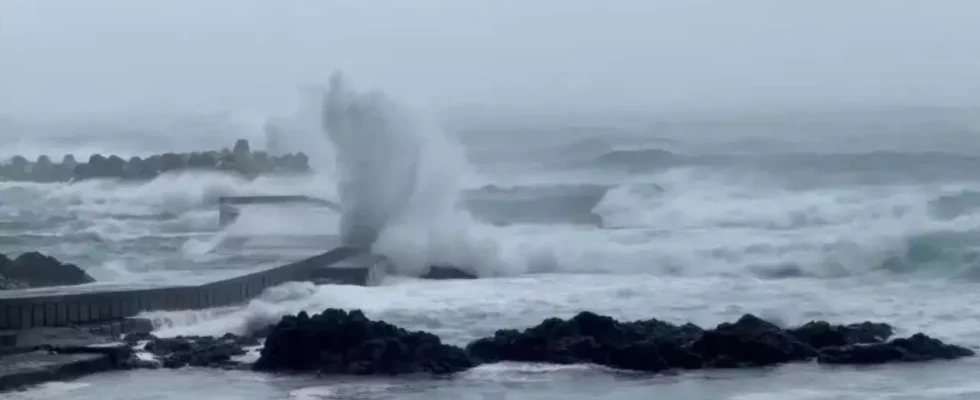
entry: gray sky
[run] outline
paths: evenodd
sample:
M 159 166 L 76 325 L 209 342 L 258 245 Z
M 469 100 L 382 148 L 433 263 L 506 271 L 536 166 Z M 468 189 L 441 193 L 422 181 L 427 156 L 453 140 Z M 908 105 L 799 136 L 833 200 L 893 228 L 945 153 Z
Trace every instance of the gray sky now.
M 980 93 L 980 3 L 975 0 L 738 0 L 635 0 L 424 0 L 410 1 L 252 0 L 1 0 L 0 5 L 0 114 L 27 115 L 289 109 L 300 85 L 325 82 L 332 70 L 342 68 L 357 86 L 376 86 L 406 101 L 429 106 L 475 103 L 562 110 L 583 108 L 666 109 L 748 107 L 801 104 L 888 103 L 946 105 L 979 105 Z

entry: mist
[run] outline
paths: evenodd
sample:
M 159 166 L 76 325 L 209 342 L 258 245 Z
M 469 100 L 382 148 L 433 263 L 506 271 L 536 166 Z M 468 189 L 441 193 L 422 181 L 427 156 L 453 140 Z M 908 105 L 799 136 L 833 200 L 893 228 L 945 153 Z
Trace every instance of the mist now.
M 31 117 L 280 111 L 294 108 L 300 88 L 326 83 L 332 71 L 341 70 L 362 86 L 377 87 L 404 102 L 439 109 L 474 106 L 547 112 L 719 110 L 878 105 L 972 106 L 980 103 L 980 7 L 976 2 L 952 0 L 925 2 L 908 0 L 820 1 L 614 1 L 554 0 L 460 2 L 451 0 L 350 2 L 280 2 L 260 0 L 175 0 L 151 3 L 116 0 L 6 0 L 0 4 L 0 116 Z

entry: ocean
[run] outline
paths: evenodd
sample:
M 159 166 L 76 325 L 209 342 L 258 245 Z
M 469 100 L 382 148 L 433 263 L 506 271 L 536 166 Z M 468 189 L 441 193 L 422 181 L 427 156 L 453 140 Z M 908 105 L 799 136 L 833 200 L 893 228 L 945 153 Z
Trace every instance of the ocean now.
M 435 281 L 390 277 L 379 287 L 284 284 L 241 307 L 152 314 L 160 335 L 238 333 L 303 309 L 314 313 L 328 307 L 363 309 L 368 317 L 435 333 L 457 345 L 504 328 L 528 327 L 552 316 L 569 317 L 585 309 L 623 319 L 654 318 L 710 326 L 751 313 L 789 326 L 818 318 L 839 324 L 868 320 L 892 323 L 903 336 L 918 330 L 946 341 L 975 348 L 980 344 L 980 156 L 979 114 L 968 110 L 863 110 L 711 116 L 521 118 L 487 117 L 418 125 L 417 182 L 402 190 L 412 195 L 395 222 L 381 231 L 376 247 L 407 272 L 432 261 L 471 266 L 483 276 L 477 280 Z M 165 176 L 142 183 L 91 181 L 72 184 L 0 183 L 0 252 L 40 251 L 83 267 L 103 285 L 193 281 L 274 264 L 311 250 L 283 237 L 338 235 L 342 217 L 326 209 L 247 206 L 234 224 L 218 227 L 216 197 L 233 194 L 300 194 L 337 198 L 342 174 L 333 163 L 340 150 L 319 129 L 315 113 L 302 111 L 275 120 L 293 132 L 283 146 L 307 151 L 317 172 L 307 177 L 261 177 L 250 182 L 226 175 L 202 173 Z M 210 399 L 627 399 L 661 397 L 691 399 L 976 399 L 980 390 L 972 372 L 980 372 L 980 359 L 869 367 L 830 367 L 798 363 L 774 368 L 688 372 L 653 376 L 594 367 L 509 364 L 487 365 L 449 378 L 323 378 L 195 369 L 113 372 L 53 383 L 7 395 L 10 399 L 183 399 L 190 395 Z M 75 153 L 81 160 L 93 151 L 127 156 L 228 147 L 238 138 L 251 139 L 253 149 L 265 146 L 264 118 L 255 114 L 209 118 L 22 125 L 5 129 L 1 156 Z M 346 154 L 374 162 L 375 186 L 356 193 L 377 195 L 407 175 L 384 175 L 392 159 L 412 151 L 402 143 L 395 149 L 368 140 Z M 232 235 L 250 239 L 234 250 L 221 245 Z M 384 126 L 393 136 L 406 126 Z

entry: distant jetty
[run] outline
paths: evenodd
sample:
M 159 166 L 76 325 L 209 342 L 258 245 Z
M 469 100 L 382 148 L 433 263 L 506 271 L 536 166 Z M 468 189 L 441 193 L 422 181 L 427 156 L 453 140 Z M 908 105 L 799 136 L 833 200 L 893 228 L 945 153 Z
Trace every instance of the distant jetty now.
M 166 153 L 153 155 L 145 158 L 133 157 L 126 160 L 116 155 L 104 156 L 100 154 L 94 154 L 85 162 L 78 162 L 73 155 L 67 155 L 58 163 L 53 162 L 47 155 L 42 155 L 32 162 L 21 156 L 15 156 L 0 165 L 0 181 L 16 181 L 45 183 L 78 181 L 104 178 L 130 180 L 150 180 L 164 173 L 184 171 L 218 171 L 231 172 L 250 179 L 261 175 L 276 174 L 298 174 L 310 172 L 308 157 L 303 152 L 280 155 L 270 155 L 262 151 L 252 152 L 248 140 L 238 139 L 232 149 L 186 153 Z

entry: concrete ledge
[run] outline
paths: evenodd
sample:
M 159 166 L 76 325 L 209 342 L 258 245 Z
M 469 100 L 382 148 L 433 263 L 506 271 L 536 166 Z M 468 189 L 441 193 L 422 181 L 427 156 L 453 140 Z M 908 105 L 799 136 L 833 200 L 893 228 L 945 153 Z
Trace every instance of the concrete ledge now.
M 72 379 L 81 376 L 115 369 L 132 354 L 132 350 L 127 346 L 121 344 L 109 344 L 72 346 L 59 349 L 45 350 L 10 355 L 0 358 L 0 392 L 8 391 L 19 388 L 51 381 Z
M 0 356 L 30 352 L 36 350 L 38 346 L 52 346 L 62 348 L 85 346 L 119 339 L 123 335 L 131 333 L 150 333 L 154 328 L 152 320 L 144 318 L 126 318 L 120 320 L 98 324 L 66 327 L 51 327 L 9 330 L 0 331 Z
M 265 289 L 290 281 L 308 281 L 314 279 L 313 271 L 317 271 L 316 277 L 322 277 L 329 266 L 363 252 L 356 249 L 342 247 L 324 253 L 282 266 L 229 279 L 196 286 L 183 286 L 137 289 L 119 289 L 101 292 L 78 292 L 63 294 L 53 291 L 38 292 L 10 291 L 0 292 L 0 330 L 17 330 L 41 327 L 85 326 L 99 326 L 114 323 L 146 311 L 170 311 L 228 306 L 243 303 L 261 294 Z M 370 283 L 365 272 L 362 279 L 351 279 L 352 275 L 345 271 L 337 270 L 333 273 L 350 284 L 366 285 Z M 110 326 L 110 331 L 117 329 Z M 368 266 L 361 266 L 366 270 Z
M 226 226 L 234 221 L 240 215 L 240 210 L 234 206 L 247 205 L 270 204 L 308 204 L 324 206 L 331 209 L 339 212 L 341 209 L 340 204 L 329 200 L 299 195 L 258 195 L 254 196 L 224 196 L 219 198 L 219 222 L 220 226 Z

